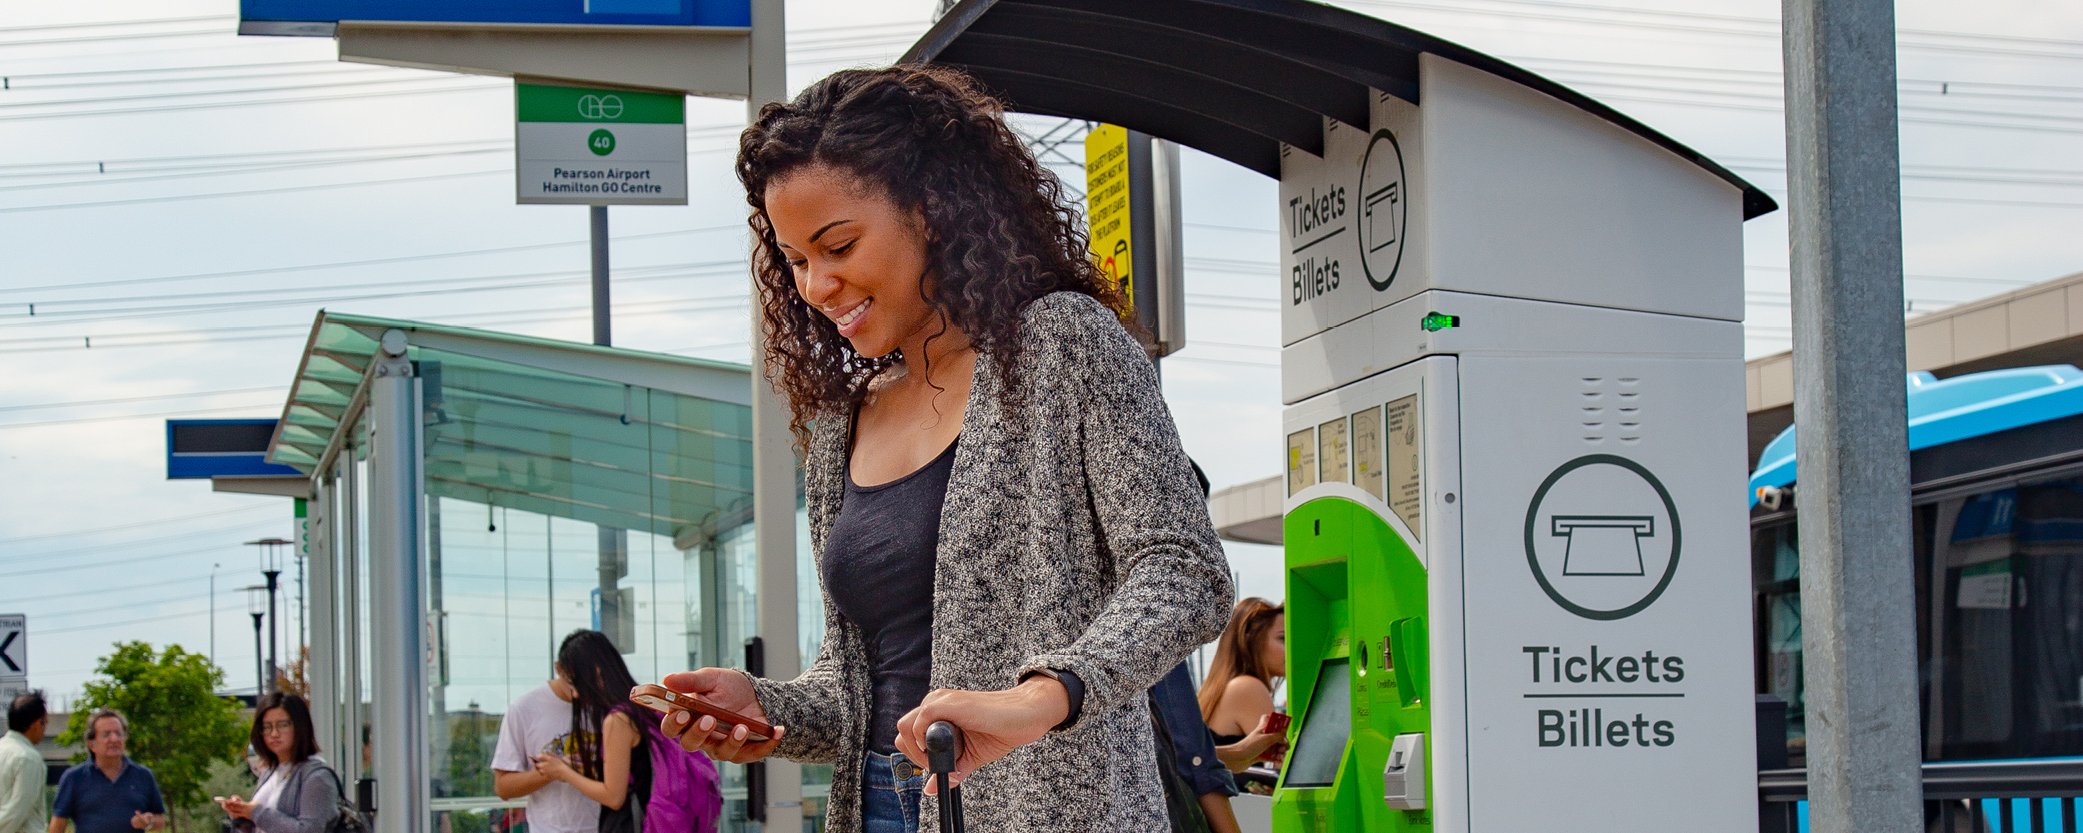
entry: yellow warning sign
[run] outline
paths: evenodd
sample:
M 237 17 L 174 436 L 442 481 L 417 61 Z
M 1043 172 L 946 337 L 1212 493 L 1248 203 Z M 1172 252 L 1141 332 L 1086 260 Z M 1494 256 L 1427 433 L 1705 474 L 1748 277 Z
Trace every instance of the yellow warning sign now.
M 1091 129 L 1085 140 L 1087 183 L 1087 215 L 1092 255 L 1102 271 L 1110 278 L 1133 307 L 1134 301 L 1131 274 L 1131 227 L 1128 131 L 1119 125 L 1101 124 Z

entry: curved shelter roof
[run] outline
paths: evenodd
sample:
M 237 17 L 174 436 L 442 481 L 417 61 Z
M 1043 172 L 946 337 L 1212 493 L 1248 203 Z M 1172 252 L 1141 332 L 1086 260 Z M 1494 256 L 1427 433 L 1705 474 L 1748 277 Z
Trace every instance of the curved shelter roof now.
M 427 494 L 676 538 L 691 530 L 712 534 L 749 510 L 751 495 L 751 371 L 747 366 L 686 357 L 566 342 L 479 329 L 320 311 L 268 452 L 268 460 L 317 476 L 367 438 L 368 387 L 379 344 L 386 332 L 401 332 L 421 380 L 423 475 Z
M 980 78 L 1018 112 L 1109 122 L 1187 145 L 1277 179 L 1280 143 L 1322 155 L 1322 116 L 1359 126 L 1369 123 L 1369 87 L 1419 105 L 1418 56 L 1429 53 L 1515 82 L 1587 112 L 1675 154 L 1742 190 L 1745 220 L 1778 208 L 1766 193 L 1688 147 L 1589 97 L 1498 58 L 1376 18 L 1303 0 L 962 0 L 907 52 L 902 60 L 956 66 Z

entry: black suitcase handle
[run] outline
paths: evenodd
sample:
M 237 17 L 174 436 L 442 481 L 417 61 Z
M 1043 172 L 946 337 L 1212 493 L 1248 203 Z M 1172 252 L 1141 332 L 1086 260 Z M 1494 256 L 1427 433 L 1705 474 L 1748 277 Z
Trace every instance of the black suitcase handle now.
M 961 753 L 962 739 L 960 730 L 950 722 L 940 721 L 930 725 L 925 734 L 925 749 L 927 753 L 929 769 L 936 781 L 939 804 L 940 826 L 942 833 L 962 833 L 964 827 L 958 788 L 951 786 L 950 779 Z

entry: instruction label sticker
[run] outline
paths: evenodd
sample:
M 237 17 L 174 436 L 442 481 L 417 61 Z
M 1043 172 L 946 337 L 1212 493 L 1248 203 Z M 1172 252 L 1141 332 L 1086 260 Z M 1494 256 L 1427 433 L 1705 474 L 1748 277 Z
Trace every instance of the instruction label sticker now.
M 1380 501 L 1387 502 L 1387 484 L 1382 429 L 1382 408 L 1378 406 L 1359 411 L 1351 416 L 1354 483 Z
M 1288 435 L 1287 461 L 1288 469 L 1288 495 L 1291 496 L 1318 483 L 1317 452 L 1314 429 L 1305 429 Z
M 1417 396 L 1413 394 L 1387 403 L 1385 409 L 1387 436 L 1388 504 L 1393 512 L 1406 524 L 1413 534 L 1422 538 L 1423 472 L 1420 459 L 1423 437 Z
M 1343 417 L 1321 424 L 1318 429 L 1318 455 L 1322 482 L 1350 482 L 1347 424 Z

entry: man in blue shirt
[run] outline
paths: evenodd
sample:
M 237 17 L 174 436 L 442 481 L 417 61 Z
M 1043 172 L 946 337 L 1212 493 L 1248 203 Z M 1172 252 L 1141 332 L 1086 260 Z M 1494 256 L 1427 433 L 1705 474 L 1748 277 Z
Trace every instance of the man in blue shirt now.
M 1202 816 L 1200 820 L 1184 819 L 1174 818 L 1174 829 L 1205 829 L 1214 833 L 1237 833 L 1239 826 L 1229 801 L 1238 791 L 1232 776 L 1216 755 L 1212 736 L 1201 717 L 1188 667 L 1181 662 L 1151 690 L 1151 703 L 1161 735 L 1159 747 L 1169 744 L 1170 758 L 1179 783 L 1194 794 Z
M 127 758 L 127 721 L 114 710 L 98 709 L 90 718 L 86 744 L 92 758 L 67 770 L 60 779 L 49 833 L 63 833 L 69 823 L 76 833 L 127 833 L 134 830 L 158 830 L 166 826 L 166 807 L 152 771 Z

